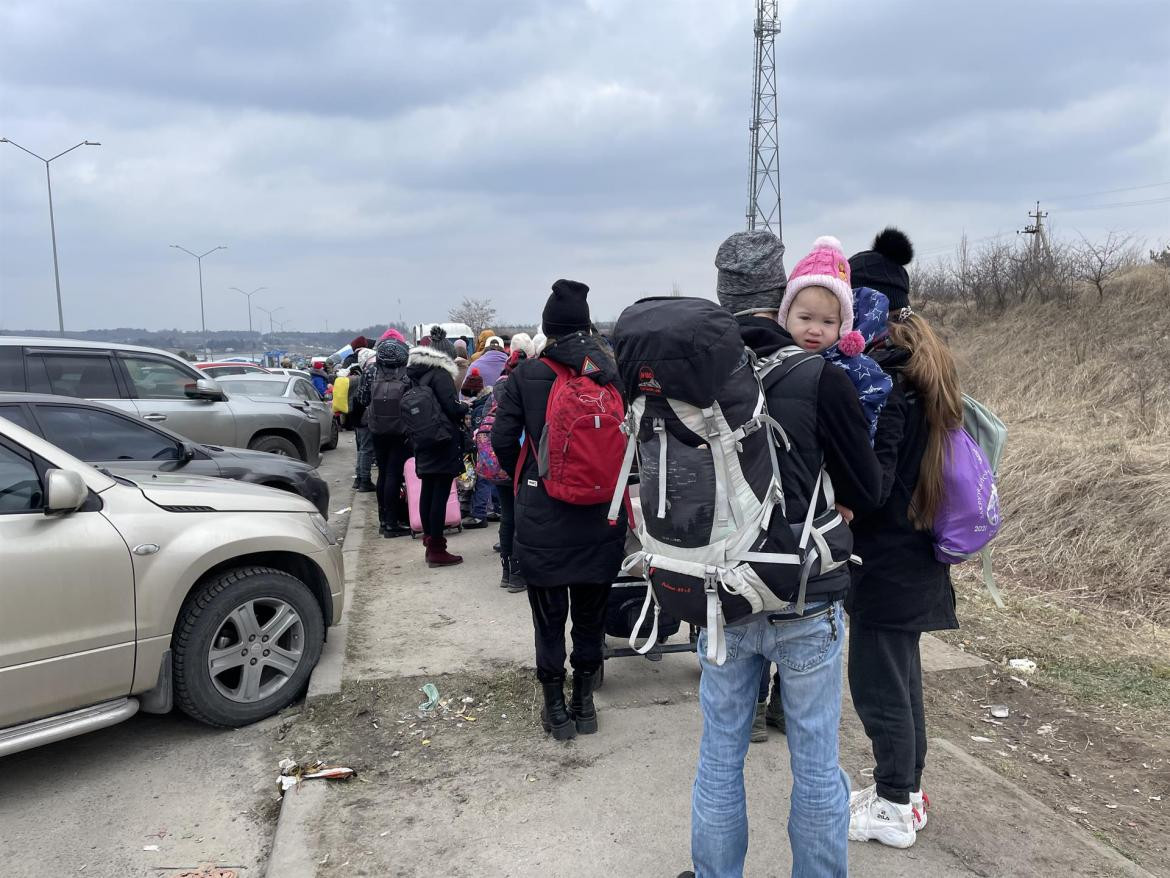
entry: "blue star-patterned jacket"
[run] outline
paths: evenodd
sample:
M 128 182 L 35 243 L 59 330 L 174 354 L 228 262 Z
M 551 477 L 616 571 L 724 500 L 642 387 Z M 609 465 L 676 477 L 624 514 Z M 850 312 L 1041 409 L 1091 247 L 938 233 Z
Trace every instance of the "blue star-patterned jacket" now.
M 878 417 L 892 389 L 892 380 L 873 359 L 863 353 L 848 358 L 835 345 L 822 352 L 823 357 L 846 372 L 857 390 L 862 408 L 868 422 L 871 445 L 875 436 Z M 889 305 L 887 297 L 882 293 L 867 287 L 854 288 L 854 329 L 862 334 L 867 346 L 877 339 L 884 337 L 887 331 Z

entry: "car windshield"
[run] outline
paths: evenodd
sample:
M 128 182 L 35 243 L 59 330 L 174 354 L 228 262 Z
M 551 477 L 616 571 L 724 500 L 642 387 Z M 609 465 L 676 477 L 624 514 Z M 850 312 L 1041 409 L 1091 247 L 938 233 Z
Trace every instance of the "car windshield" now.
M 240 379 L 242 380 L 224 380 L 223 384 L 229 391 L 244 395 L 255 396 L 280 397 L 284 395 L 286 387 L 286 382 Z

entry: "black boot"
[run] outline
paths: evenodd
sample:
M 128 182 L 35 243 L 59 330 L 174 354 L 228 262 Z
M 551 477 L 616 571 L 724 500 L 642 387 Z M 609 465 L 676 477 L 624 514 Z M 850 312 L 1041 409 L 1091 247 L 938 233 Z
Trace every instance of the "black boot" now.
M 593 691 L 596 678 L 596 672 L 587 672 L 575 671 L 573 675 L 573 689 L 571 699 L 570 711 L 575 721 L 577 732 L 581 734 L 591 734 L 598 732 L 598 724 L 596 711 L 593 699 Z
M 575 737 L 576 731 L 573 717 L 569 712 L 565 702 L 563 689 L 564 677 L 560 676 L 552 683 L 542 683 L 544 702 L 541 716 L 543 729 L 552 735 L 555 740 L 568 740 Z
M 501 556 L 501 561 L 502 573 L 500 583 L 500 588 L 508 588 L 510 584 L 510 558 L 507 556 Z
M 512 556 L 508 558 L 509 565 L 508 586 L 507 586 L 509 593 L 518 593 L 527 590 L 527 583 L 520 570 L 519 564 L 516 557 Z

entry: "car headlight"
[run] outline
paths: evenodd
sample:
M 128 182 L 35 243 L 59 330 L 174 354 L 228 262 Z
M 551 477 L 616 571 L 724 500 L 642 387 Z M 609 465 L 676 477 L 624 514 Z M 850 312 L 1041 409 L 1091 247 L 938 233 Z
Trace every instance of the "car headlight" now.
M 338 541 L 325 518 L 321 514 L 314 512 L 309 517 L 316 528 L 326 540 L 329 545 L 337 545 Z

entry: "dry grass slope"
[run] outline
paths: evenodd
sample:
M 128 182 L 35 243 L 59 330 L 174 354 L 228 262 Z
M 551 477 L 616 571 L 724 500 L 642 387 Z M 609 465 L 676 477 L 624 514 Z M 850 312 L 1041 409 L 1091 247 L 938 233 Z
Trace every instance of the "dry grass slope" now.
M 1103 303 L 1088 295 L 1073 304 L 1022 305 L 996 317 L 933 313 L 931 318 L 941 322 L 957 356 L 966 391 L 992 407 L 1007 423 L 1011 434 L 1000 472 L 1001 499 L 1007 520 L 995 547 L 996 569 L 1088 603 L 1134 611 L 1161 623 L 1170 622 L 1170 278 L 1155 266 L 1143 266 L 1122 277 Z

